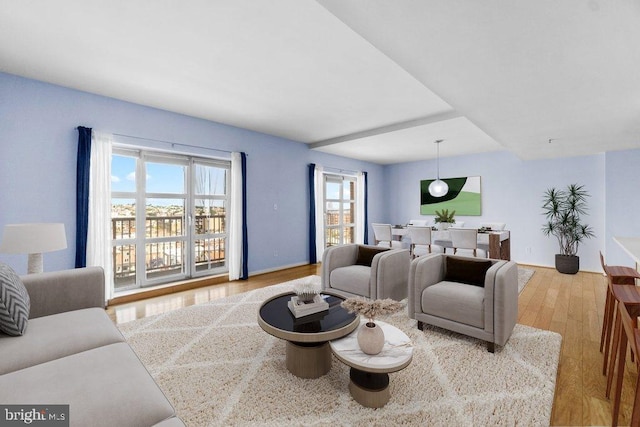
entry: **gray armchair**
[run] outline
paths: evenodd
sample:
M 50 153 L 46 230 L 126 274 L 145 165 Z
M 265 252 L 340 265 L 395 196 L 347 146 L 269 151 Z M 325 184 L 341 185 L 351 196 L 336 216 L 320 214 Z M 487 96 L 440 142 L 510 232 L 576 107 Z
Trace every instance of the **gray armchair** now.
M 487 341 L 488 351 L 495 352 L 495 343 L 503 347 L 508 340 L 517 321 L 518 309 L 518 276 L 516 263 L 511 261 L 480 259 L 439 254 L 417 258 L 411 264 L 409 276 L 408 315 L 418 321 L 418 328 L 422 330 L 425 323 Z
M 322 289 L 335 291 L 347 297 L 360 296 L 372 299 L 379 299 L 390 298 L 399 301 L 407 297 L 408 278 L 410 263 L 409 251 L 405 249 L 387 249 L 374 246 L 351 244 L 334 246 L 326 249 L 323 254 L 321 279 Z

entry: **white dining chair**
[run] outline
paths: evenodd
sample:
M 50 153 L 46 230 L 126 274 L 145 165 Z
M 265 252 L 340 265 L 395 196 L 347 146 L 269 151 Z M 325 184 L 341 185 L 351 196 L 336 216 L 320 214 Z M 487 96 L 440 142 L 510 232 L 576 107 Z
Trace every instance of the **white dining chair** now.
M 409 226 L 408 229 L 411 242 L 410 247 L 410 252 L 412 259 L 413 259 L 421 255 L 425 255 L 432 252 L 431 245 L 432 245 L 431 240 L 432 239 L 431 232 L 431 227 L 417 226 Z
M 399 241 L 393 239 L 392 230 L 391 224 L 372 223 L 376 245 L 379 246 L 393 248 L 402 248 L 402 243 Z
M 458 254 L 458 250 L 468 250 L 472 251 L 473 256 L 476 257 L 478 252 L 482 252 L 486 258 L 487 253 L 481 249 L 478 249 L 477 236 L 478 230 L 474 228 L 450 228 L 449 231 L 451 238 L 452 246 L 454 250 L 454 254 Z

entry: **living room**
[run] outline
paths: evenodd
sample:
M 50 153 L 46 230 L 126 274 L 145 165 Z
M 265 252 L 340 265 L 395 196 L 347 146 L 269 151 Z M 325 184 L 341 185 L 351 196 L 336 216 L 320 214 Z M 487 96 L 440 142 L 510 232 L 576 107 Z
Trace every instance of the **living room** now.
M 175 151 L 226 159 L 224 152 L 241 151 L 247 154 L 248 267 L 250 276 L 309 264 L 307 164 L 314 163 L 340 171 L 366 171 L 368 175 L 368 221 L 401 224 L 420 217 L 419 181 L 434 178 L 438 164 L 442 177 L 481 176 L 482 188 L 482 215 L 456 217 L 470 226 L 493 221 L 505 222 L 511 233 L 511 257 L 520 264 L 552 268 L 558 244 L 540 231 L 544 220 L 541 207 L 544 190 L 574 183 L 584 185 L 589 193 L 587 218 L 596 236 L 580 245 L 580 267 L 583 272 L 601 272 L 597 251 L 603 251 L 609 264 L 633 265 L 634 261 L 612 240 L 616 236 L 640 236 L 640 226 L 633 215 L 640 207 L 634 196 L 640 179 L 636 166 L 640 160 L 640 131 L 638 124 L 637 84 L 627 86 L 625 91 L 609 89 L 609 85 L 636 82 L 628 73 L 637 68 L 638 55 L 627 51 L 615 32 L 607 44 L 629 54 L 625 63 L 604 62 L 604 71 L 590 72 L 591 84 L 620 97 L 619 103 L 608 104 L 609 98 L 595 96 L 583 85 L 570 85 L 574 75 L 549 77 L 549 89 L 527 113 L 531 116 L 527 137 L 537 135 L 536 142 L 527 147 L 527 156 L 516 154 L 516 141 L 499 141 L 490 151 L 456 154 L 455 138 L 445 138 L 437 160 L 431 130 L 424 140 L 425 159 L 392 163 L 363 160 L 326 152 L 294 139 L 227 124 L 185 112 L 199 109 L 193 102 L 184 109 L 154 106 L 123 97 L 129 86 L 109 79 L 101 84 L 118 88 L 114 95 L 77 89 L 70 82 L 81 77 L 36 77 L 38 66 L 27 62 L 7 65 L 14 39 L 2 36 L 0 75 L 0 181 L 4 184 L 0 194 L 0 227 L 14 223 L 55 222 L 64 223 L 69 248 L 45 254 L 44 271 L 55 271 L 73 268 L 75 259 L 77 126 L 87 126 L 104 132 L 134 136 L 145 140 L 122 137 L 119 142 L 161 150 L 175 143 Z M 565 116 L 547 118 L 540 105 L 558 103 L 554 96 L 559 84 L 567 84 L 563 99 L 573 97 L 577 112 L 595 111 L 587 128 L 564 126 Z M 627 15 L 620 27 L 631 32 L 624 24 L 638 18 L 637 6 L 629 4 L 613 12 L 610 5 L 577 2 L 557 13 L 578 10 L 583 14 L 615 16 Z M 11 21 L 11 9 L 8 2 L 0 26 L 6 29 L 17 25 L 38 45 L 37 25 Z M 501 97 L 495 89 L 488 98 L 519 97 L 517 89 L 541 74 L 533 72 L 507 88 Z M 0 254 L 0 261 L 12 266 L 20 274 L 27 273 L 27 256 Z M 142 86 L 146 77 L 131 72 L 129 85 Z M 456 108 L 471 117 L 479 112 L 457 103 Z M 619 121 L 595 120 L 601 109 L 601 116 L 619 115 Z M 353 27 L 366 34 L 364 23 L 352 22 Z M 354 17 L 335 8 L 343 21 Z M 455 76 L 455 70 L 437 69 L 440 73 Z M 167 92 L 180 91 L 165 82 Z M 338 7 L 330 2 L 320 2 L 325 7 Z M 256 121 L 270 121 L 267 113 Z M 523 99 L 522 104 L 533 103 L 533 99 Z M 299 122 L 301 118 L 292 116 L 290 122 Z M 511 64 L 505 59 L 505 73 Z

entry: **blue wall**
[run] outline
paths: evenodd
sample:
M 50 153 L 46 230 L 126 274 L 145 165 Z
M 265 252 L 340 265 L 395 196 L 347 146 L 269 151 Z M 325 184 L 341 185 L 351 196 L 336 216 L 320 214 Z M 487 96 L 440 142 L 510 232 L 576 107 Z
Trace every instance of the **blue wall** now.
M 640 188 L 640 171 L 638 167 L 640 160 L 640 150 L 628 150 L 616 152 L 607 153 L 606 160 L 606 180 L 607 184 L 606 193 L 606 233 L 608 237 L 606 243 L 606 263 L 611 264 L 634 266 L 635 261 L 611 238 L 616 236 L 631 237 L 640 237 L 640 200 L 638 196 Z
M 440 173 L 444 177 L 481 176 L 482 200 L 482 216 L 457 216 L 457 221 L 464 221 L 466 226 L 479 226 L 481 222 L 505 222 L 512 236 L 511 258 L 521 263 L 548 266 L 554 266 L 554 254 L 558 252 L 557 241 L 552 237 L 545 237 L 540 230 L 544 221 L 541 209 L 541 200 L 546 189 L 552 187 L 563 187 L 572 183 L 583 184 L 591 195 L 589 202 L 590 210 L 586 222 L 592 226 L 597 237 L 586 241 L 579 249 L 582 270 L 600 271 L 598 253 L 610 239 L 605 234 L 605 191 L 604 187 L 605 169 L 605 154 L 600 155 L 546 160 L 523 161 L 507 151 L 440 159 Z M 420 214 L 419 184 L 421 179 L 433 179 L 436 174 L 436 161 L 422 161 L 387 166 L 387 181 L 385 191 L 391 207 L 390 221 L 395 224 L 407 223 L 411 219 L 423 218 Z
M 307 164 L 313 162 L 324 166 L 352 170 L 365 170 L 369 172 L 371 204 L 370 217 L 380 219 L 386 216 L 383 202 L 384 170 L 382 166 L 312 151 L 304 144 L 247 130 L 125 102 L 6 74 L 0 73 L 0 229 L 10 223 L 39 222 L 61 222 L 65 224 L 69 249 L 44 254 L 45 272 L 73 267 L 75 250 L 75 200 L 77 133 L 76 126 L 81 125 L 103 131 L 231 151 L 245 151 L 248 155 L 248 201 L 249 271 L 255 273 L 308 262 L 308 223 Z M 26 272 L 26 255 L 0 255 L 0 260 L 11 265 L 21 274 Z M 198 153 L 229 158 L 225 153 L 190 150 Z M 150 146 L 155 144 L 131 139 L 132 143 Z M 166 145 L 158 144 L 159 148 L 166 149 Z
M 9 223 L 34 222 L 65 222 L 69 246 L 67 250 L 44 254 L 45 271 L 73 267 L 75 232 L 75 171 L 78 124 L 98 130 L 231 151 L 245 151 L 248 155 L 248 214 L 250 242 L 249 270 L 254 273 L 307 262 L 307 164 L 313 162 L 328 167 L 349 170 L 365 170 L 369 172 L 369 221 L 402 224 L 419 217 L 419 181 L 435 177 L 435 160 L 382 166 L 309 150 L 304 144 L 247 130 L 125 102 L 6 74 L 0 73 L 0 228 Z M 457 217 L 471 226 L 484 222 L 505 222 L 512 233 L 512 258 L 519 262 L 553 267 L 557 244 L 555 239 L 542 236 L 541 198 L 546 188 L 574 183 L 584 184 L 591 195 L 588 221 L 598 237 L 587 241 L 580 249 L 581 269 L 599 271 L 598 251 L 603 249 L 609 263 L 633 265 L 633 261 L 611 240 L 614 235 L 640 236 L 640 223 L 635 212 L 640 212 L 640 200 L 635 196 L 640 183 L 637 167 L 640 162 L 640 149 L 589 156 L 546 160 L 524 161 L 507 152 L 490 153 L 441 159 L 440 170 L 443 177 L 480 175 L 482 180 L 482 217 Z M 26 256 L 0 254 L 0 261 L 7 262 L 21 273 L 26 272 Z M 191 150 L 199 154 L 212 152 Z M 213 152 L 223 158 L 229 155 Z

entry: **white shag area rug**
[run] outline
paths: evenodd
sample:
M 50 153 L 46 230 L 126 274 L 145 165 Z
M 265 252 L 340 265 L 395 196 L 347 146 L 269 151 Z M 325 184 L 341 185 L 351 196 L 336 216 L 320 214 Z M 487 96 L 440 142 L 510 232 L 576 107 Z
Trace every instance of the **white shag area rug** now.
M 390 374 L 391 400 L 381 409 L 364 408 L 353 400 L 348 392 L 349 368 L 334 357 L 330 373 L 318 379 L 300 379 L 289 373 L 285 366 L 285 342 L 265 333 L 257 324 L 257 311 L 262 301 L 275 294 L 290 290 L 297 280 L 119 325 L 121 330 L 187 426 L 387 426 L 391 425 L 432 426 L 477 426 L 500 425 L 549 426 L 561 341 L 559 334 L 517 324 L 507 345 L 489 354 L 484 342 L 437 328 L 416 329 L 416 321 L 408 318 L 405 311 L 380 318 L 402 329 L 412 340 L 415 349 L 412 363 L 402 371 Z M 319 280 L 319 276 L 311 276 L 311 280 Z
M 524 288 L 528 282 L 535 272 L 534 270 L 525 268 L 518 266 L 518 293 L 521 293 Z

